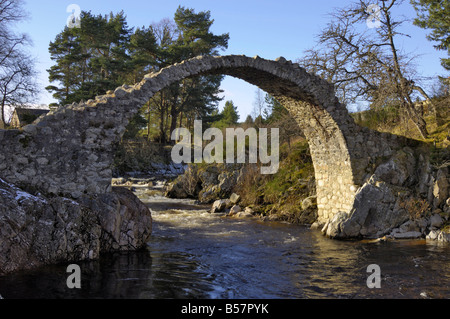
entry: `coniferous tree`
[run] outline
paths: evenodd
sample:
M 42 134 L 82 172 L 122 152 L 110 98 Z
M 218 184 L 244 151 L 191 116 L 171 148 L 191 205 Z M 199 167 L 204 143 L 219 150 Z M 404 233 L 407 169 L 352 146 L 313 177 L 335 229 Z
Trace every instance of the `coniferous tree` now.
M 115 15 L 111 13 L 109 16 L 93 15 L 89 12 L 83 12 L 81 16 L 81 28 L 72 28 L 66 27 L 49 46 L 52 60 L 57 63 L 48 70 L 50 83 L 57 82 L 56 85 L 51 85 L 46 88 L 58 100 L 60 105 L 76 102 L 93 98 L 117 87 L 124 84 L 131 66 L 128 47 L 132 29 L 128 28 L 125 15 L 121 12 Z
M 212 125 L 215 127 L 221 129 L 230 128 L 234 126 L 239 123 L 238 122 L 240 117 L 237 108 L 238 107 L 234 105 L 233 101 L 227 101 L 225 104 L 223 111 L 220 113 L 221 119 Z
M 65 28 L 48 47 L 55 64 L 48 71 L 51 84 L 47 88 L 61 105 L 93 98 L 126 83 L 133 84 L 141 80 L 144 75 L 193 57 L 200 55 L 217 55 L 220 49 L 227 49 L 229 34 L 215 35 L 210 31 L 213 21 L 209 11 L 195 13 L 193 9 L 178 7 L 173 20 L 163 19 L 161 22 L 134 30 L 128 27 L 124 13 L 110 14 L 108 16 L 94 15 L 89 12 L 81 12 L 81 28 Z M 147 134 L 150 139 L 158 126 L 158 140 L 162 143 L 168 143 L 171 132 L 180 125 L 193 129 L 194 120 L 202 118 L 213 119 L 212 115 L 219 101 L 220 85 L 223 76 L 212 75 L 185 79 L 166 88 L 157 93 L 142 107 L 140 115 L 147 120 Z M 140 131 L 130 127 L 129 133 Z
M 159 93 L 152 99 L 150 109 L 156 109 L 160 114 L 160 124 L 159 141 L 167 144 L 170 133 L 183 124 L 193 130 L 194 120 L 208 117 L 216 109 L 219 101 L 220 86 L 223 76 L 213 75 L 186 79 L 173 84 Z M 196 13 L 192 10 L 180 6 L 176 11 L 173 25 L 166 20 L 153 28 L 154 32 L 164 36 L 159 36 L 160 40 L 159 56 L 158 63 L 160 68 L 165 67 L 181 61 L 201 55 L 217 55 L 220 49 L 227 49 L 229 34 L 215 35 L 209 31 L 213 21 L 209 11 Z
M 431 33 L 427 36 L 428 40 L 438 43 L 434 47 L 438 50 L 443 51 L 447 51 L 449 58 L 441 58 L 441 63 L 445 70 L 450 71 L 450 1 L 426 0 L 410 0 L 416 10 L 418 17 L 414 20 L 414 24 L 422 28 L 431 30 Z M 448 92 L 450 88 L 450 77 L 440 77 L 441 82 L 446 86 Z
M 418 16 L 414 21 L 414 24 L 425 29 L 431 29 L 431 33 L 426 37 L 431 41 L 437 42 L 436 49 L 446 51 L 447 51 L 450 56 L 450 1 L 426 0 L 411 0 L 412 3 L 417 12 Z M 446 70 L 450 71 L 450 58 L 442 58 L 442 65 Z

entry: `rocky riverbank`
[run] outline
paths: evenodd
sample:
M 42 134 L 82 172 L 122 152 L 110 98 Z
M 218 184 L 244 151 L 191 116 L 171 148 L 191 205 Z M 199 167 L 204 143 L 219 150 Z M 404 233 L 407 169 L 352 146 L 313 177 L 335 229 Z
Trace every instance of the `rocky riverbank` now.
M 167 185 L 165 196 L 172 198 L 192 198 L 203 204 L 211 204 L 211 214 L 223 214 L 229 217 L 238 218 L 256 218 L 266 221 L 286 221 L 292 223 L 304 225 L 311 225 L 317 219 L 317 198 L 315 194 L 314 178 L 298 179 L 287 194 L 279 194 L 278 200 L 265 202 L 263 193 L 259 199 L 248 187 L 256 187 L 256 183 L 252 185 L 250 179 L 261 177 L 254 173 L 260 171 L 256 165 L 242 164 L 221 164 L 199 165 L 188 165 L 185 173 Z M 297 206 L 294 210 L 289 210 L 294 200 Z M 265 192 L 262 188 L 258 193 Z M 294 171 L 292 175 L 297 175 Z
M 267 221 L 283 221 L 295 224 L 310 225 L 317 220 L 317 204 L 316 187 L 314 175 L 314 170 L 308 144 L 305 140 L 300 138 L 289 145 L 285 142 L 280 149 L 280 167 L 278 173 L 274 175 L 262 175 L 258 164 L 190 164 L 185 173 L 170 183 L 167 189 L 166 196 L 170 198 L 189 198 L 196 199 L 201 203 L 213 205 L 216 200 L 230 200 L 233 193 L 238 194 L 240 198 L 239 205 L 235 209 L 241 208 L 240 215 L 244 215 L 244 211 L 253 212 L 254 216 Z
M 312 225 L 312 229 L 318 229 L 328 237 L 337 239 L 356 238 L 381 238 L 400 239 L 423 238 L 429 240 L 450 241 L 450 178 L 449 174 L 450 164 L 445 164 L 438 167 L 432 166 L 425 155 L 406 146 L 391 157 L 378 165 L 374 173 L 367 175 L 366 183 L 360 187 L 356 194 L 352 212 L 340 212 L 324 224 L 317 220 L 317 198 L 314 193 L 314 178 L 296 178 L 285 192 L 279 191 L 275 197 L 275 202 L 267 202 L 267 192 L 260 198 L 254 198 L 258 205 L 250 205 L 241 199 L 249 193 L 258 195 L 252 189 L 257 180 L 250 165 L 223 164 L 219 165 L 190 165 L 185 173 L 168 186 L 166 196 L 176 198 L 193 198 L 212 205 L 212 213 L 225 213 L 231 216 L 253 216 L 266 220 L 286 221 L 301 224 Z M 292 167 L 288 167 L 289 174 L 287 178 L 272 177 L 267 183 L 282 183 L 293 180 L 292 176 L 298 176 Z M 232 196 L 240 197 L 241 202 L 233 202 Z M 296 201 L 290 205 L 285 205 L 290 201 Z M 283 186 L 277 188 L 283 190 Z
M 356 237 L 379 238 L 385 236 L 398 239 L 405 238 L 423 238 L 446 241 L 450 230 L 450 202 L 449 198 L 450 180 L 449 171 L 450 163 L 445 163 L 435 168 L 423 153 L 418 153 L 406 147 L 397 152 L 394 156 L 377 167 L 373 174 L 369 175 L 364 185 L 357 191 L 352 212 L 339 212 L 324 225 L 319 224 L 313 225 L 317 228 L 321 228 L 323 233 L 330 238 L 352 238 Z
M 46 197 L 40 194 L 32 194 L 0 179 L 0 274 L 4 274 L 18 270 L 29 269 L 43 265 L 56 263 L 97 259 L 102 252 L 137 250 L 145 246 L 148 241 L 152 231 L 152 219 L 150 210 L 129 190 L 122 188 L 115 188 L 112 193 L 84 196 L 76 201 L 62 197 Z

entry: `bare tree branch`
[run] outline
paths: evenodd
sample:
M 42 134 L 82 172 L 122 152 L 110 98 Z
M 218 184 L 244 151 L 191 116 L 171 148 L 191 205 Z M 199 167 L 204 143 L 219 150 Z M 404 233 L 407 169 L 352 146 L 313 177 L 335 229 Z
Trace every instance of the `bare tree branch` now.
M 318 37 L 318 47 L 307 51 L 305 57 L 298 62 L 309 71 L 314 73 L 334 84 L 341 102 L 349 104 L 362 99 L 369 101 L 373 107 L 389 105 L 397 105 L 403 109 L 408 116 L 415 124 L 421 136 L 425 138 L 428 134 L 422 115 L 418 113 L 412 100 L 412 95 L 415 90 L 427 99 L 427 95 L 421 87 L 416 85 L 409 67 L 411 61 L 401 54 L 396 44 L 396 38 L 404 34 L 397 31 L 404 21 L 394 18 L 392 12 L 395 7 L 401 4 L 404 0 L 378 1 L 380 12 L 380 27 L 376 29 L 366 29 L 366 31 L 360 31 L 372 13 L 367 9 L 373 4 L 372 0 L 360 0 L 346 8 L 336 10 L 332 15 L 333 19 L 321 33 Z
M 31 44 L 31 42 L 28 36 L 24 34 L 17 34 L 11 30 L 11 26 L 15 23 L 24 19 L 26 16 L 22 7 L 22 0 L 0 0 L 0 102 L 1 120 L 5 123 L 5 115 L 6 107 L 17 106 L 30 101 L 37 93 L 35 80 L 36 76 L 36 72 L 34 68 L 34 62 L 25 51 L 25 47 Z

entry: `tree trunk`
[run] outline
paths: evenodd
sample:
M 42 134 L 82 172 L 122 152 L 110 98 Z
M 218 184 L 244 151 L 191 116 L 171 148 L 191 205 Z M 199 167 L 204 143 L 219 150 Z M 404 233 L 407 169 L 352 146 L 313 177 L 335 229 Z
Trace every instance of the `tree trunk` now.
M 4 125 L 6 125 L 5 116 L 5 102 L 3 99 L 1 106 L 1 120 Z
M 422 116 L 419 115 L 417 111 L 414 107 L 414 105 L 409 103 L 405 103 L 405 108 L 409 118 L 410 118 L 416 127 L 422 139 L 426 139 L 428 135 L 428 132 L 426 126 L 427 125 L 425 121 Z
M 179 125 L 180 129 L 182 126 L 183 116 L 183 112 L 180 112 L 180 116 Z
M 165 124 L 165 109 L 166 111 L 164 100 L 164 96 L 163 92 L 161 92 L 160 109 L 160 144 L 166 144 Z
M 420 134 L 421 138 L 426 139 L 428 135 L 426 123 L 421 115 L 416 110 L 410 96 L 410 90 L 411 86 L 408 84 L 408 80 L 404 77 L 399 61 L 397 51 L 394 40 L 394 33 L 393 26 L 391 22 L 390 9 L 394 4 L 396 0 L 392 0 L 391 4 L 387 8 L 385 2 L 383 2 L 383 8 L 385 15 L 386 20 L 387 34 L 389 41 L 389 45 L 391 49 L 394 65 L 394 72 L 398 85 L 399 93 L 402 98 L 405 102 L 404 104 L 406 111 L 408 115 L 415 125 L 418 130 Z
M 426 92 L 419 86 L 415 86 L 417 85 L 413 86 L 413 89 L 419 92 L 426 100 L 429 106 L 429 110 L 434 120 L 437 125 L 441 125 L 445 123 L 438 123 L 441 121 L 439 121 L 436 108 L 434 104 Z
M 150 103 L 148 103 L 148 107 L 147 111 L 148 109 L 147 128 L 147 140 L 150 141 L 150 136 L 151 120 Z

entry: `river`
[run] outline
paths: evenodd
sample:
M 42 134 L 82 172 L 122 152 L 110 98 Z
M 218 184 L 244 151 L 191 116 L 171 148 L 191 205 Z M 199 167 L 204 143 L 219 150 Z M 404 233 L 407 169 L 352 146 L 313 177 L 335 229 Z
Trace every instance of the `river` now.
M 193 201 L 168 199 L 160 196 L 149 196 L 140 194 L 141 199 L 153 210 L 153 235 L 147 250 L 137 252 L 109 254 L 96 261 L 79 263 L 82 275 L 81 289 L 68 289 L 66 282 L 68 275 L 66 271 L 68 264 L 43 267 L 32 271 L 20 272 L 0 278 L 0 295 L 7 299 L 101 298 L 108 299 L 291 299 L 318 298 L 450 298 L 450 245 L 413 240 L 380 242 L 336 241 L 325 238 L 321 234 L 306 227 L 274 222 L 262 222 L 256 219 L 233 219 L 207 213 L 208 207 L 196 205 Z M 367 266 L 377 264 L 381 273 L 381 288 L 368 288 L 367 281 L 372 272 L 367 272 Z

